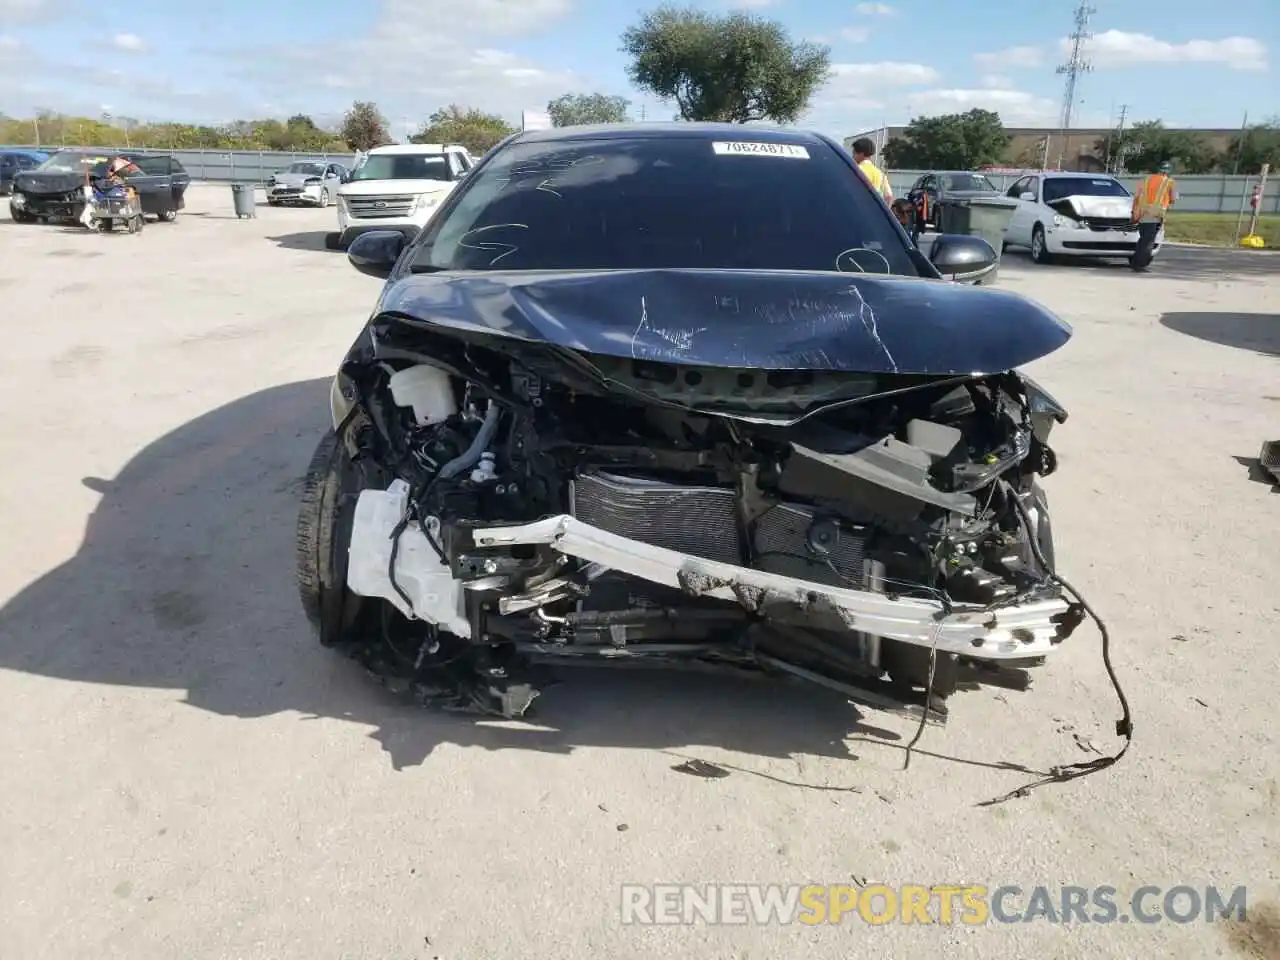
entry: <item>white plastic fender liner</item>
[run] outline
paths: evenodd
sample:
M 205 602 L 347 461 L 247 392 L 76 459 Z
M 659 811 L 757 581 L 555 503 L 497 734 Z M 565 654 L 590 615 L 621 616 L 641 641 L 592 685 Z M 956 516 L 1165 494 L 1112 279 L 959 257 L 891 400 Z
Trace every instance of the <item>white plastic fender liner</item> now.
M 956 605 L 950 615 L 943 615 L 941 605 L 935 601 L 891 598 L 884 595 L 801 580 L 709 560 L 623 538 L 564 514 L 524 525 L 478 528 L 473 532 L 477 546 L 548 545 L 565 554 L 692 594 L 742 602 L 791 602 L 803 607 L 818 603 L 831 604 L 850 629 L 927 648 L 936 641 L 938 650 L 984 661 L 1048 656 L 1059 646 L 1061 626 L 1053 620 L 1069 611 L 1066 600 L 1050 599 L 989 609 L 971 605 Z
M 432 623 L 447 631 L 463 637 L 471 637 L 471 628 L 465 612 L 462 584 L 453 578 L 449 566 L 444 563 L 421 529 L 414 523 L 407 524 L 399 534 L 395 562 L 395 584 L 390 575 L 393 534 L 407 509 L 408 485 L 398 479 L 386 490 L 365 490 L 360 493 L 353 516 L 346 586 L 356 595 L 387 600 L 407 617 Z M 413 605 L 407 605 L 396 589 L 397 584 Z

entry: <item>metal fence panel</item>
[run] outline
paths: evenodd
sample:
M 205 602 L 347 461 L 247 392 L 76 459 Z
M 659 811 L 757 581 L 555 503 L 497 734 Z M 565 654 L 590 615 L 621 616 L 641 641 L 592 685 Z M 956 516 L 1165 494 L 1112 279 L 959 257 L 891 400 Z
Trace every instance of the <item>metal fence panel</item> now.
M 355 159 L 355 153 L 315 153 L 295 152 L 157 149 L 116 146 L 90 148 L 108 153 L 114 151 L 147 154 L 172 155 L 182 164 L 194 179 L 207 181 L 261 183 L 272 174 L 297 161 L 335 162 L 351 167 Z M 50 151 L 58 148 L 14 145 L 0 149 L 39 149 Z

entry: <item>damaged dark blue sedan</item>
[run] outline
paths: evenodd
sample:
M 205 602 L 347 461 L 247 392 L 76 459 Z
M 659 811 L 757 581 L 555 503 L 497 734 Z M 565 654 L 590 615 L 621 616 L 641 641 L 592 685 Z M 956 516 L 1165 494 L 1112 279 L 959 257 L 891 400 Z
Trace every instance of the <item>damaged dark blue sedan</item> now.
M 566 128 L 516 134 L 490 152 L 410 243 L 397 233 L 364 233 L 347 252 L 356 269 L 387 279 L 372 315 L 332 382 L 332 424 L 309 468 L 297 535 L 301 599 L 323 645 L 340 647 L 421 700 L 515 717 L 526 712 L 552 665 L 637 660 L 713 663 L 798 676 L 843 691 L 855 702 L 939 720 L 947 715 L 946 698 L 968 680 L 1010 686 L 1053 653 L 1083 618 L 1054 574 L 1050 517 L 1037 479 L 1056 467 L 1048 435 L 1067 413 L 1018 368 L 1063 346 L 1072 332 L 1060 319 L 1020 295 L 965 283 L 989 275 L 998 257 L 981 238 L 945 235 L 922 255 L 837 143 L 816 134 L 741 126 L 679 123 Z

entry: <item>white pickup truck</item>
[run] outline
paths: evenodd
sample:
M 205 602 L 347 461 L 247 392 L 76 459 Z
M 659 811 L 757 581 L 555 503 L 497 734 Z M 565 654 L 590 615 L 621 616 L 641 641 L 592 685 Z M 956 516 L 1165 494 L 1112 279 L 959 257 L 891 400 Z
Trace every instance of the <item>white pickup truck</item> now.
M 464 146 L 443 144 L 403 144 L 374 148 L 367 153 L 338 189 L 337 215 L 338 231 L 325 236 L 328 249 L 345 249 L 357 235 L 373 230 L 395 230 L 413 240 L 456 185 L 476 163 Z

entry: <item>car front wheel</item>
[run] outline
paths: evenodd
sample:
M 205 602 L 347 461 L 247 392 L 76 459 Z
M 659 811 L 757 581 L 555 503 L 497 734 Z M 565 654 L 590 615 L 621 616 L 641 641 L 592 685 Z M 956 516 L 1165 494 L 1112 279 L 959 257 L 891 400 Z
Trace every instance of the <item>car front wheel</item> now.
M 175 209 L 166 209 L 161 213 L 160 218 L 163 222 L 172 223 L 178 219 L 178 211 Z
M 1031 259 L 1038 264 L 1048 264 L 1052 262 L 1052 256 L 1047 249 L 1045 232 L 1042 225 L 1038 224 L 1034 227 L 1031 239 Z
M 296 576 L 303 608 L 322 645 L 331 647 L 340 643 L 359 610 L 359 599 L 346 589 L 347 549 L 359 486 L 356 473 L 340 438 L 331 429 L 320 441 L 304 476 L 296 533 Z

